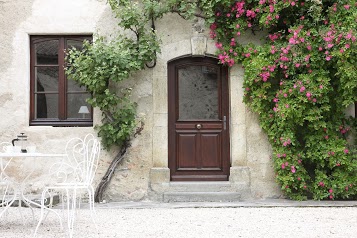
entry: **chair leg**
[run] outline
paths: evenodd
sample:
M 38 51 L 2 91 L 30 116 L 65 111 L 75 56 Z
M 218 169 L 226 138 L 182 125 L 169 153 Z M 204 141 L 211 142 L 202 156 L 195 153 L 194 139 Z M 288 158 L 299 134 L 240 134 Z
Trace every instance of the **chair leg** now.
M 50 194 L 50 190 L 49 188 L 45 188 L 42 193 L 41 198 L 40 216 L 39 221 L 35 229 L 33 237 L 36 237 L 37 233 L 38 230 L 42 222 L 48 215 L 51 210 L 59 219 L 61 229 L 63 229 L 63 226 L 61 216 L 54 210 L 50 208 L 47 208 L 45 204 L 46 198 L 46 193 Z M 52 207 L 52 197 L 49 199 L 51 200 L 49 206 L 50 207 Z M 45 217 L 44 216 L 44 212 L 46 208 L 48 211 Z
M 72 196 L 68 196 L 68 201 L 67 205 L 68 211 L 68 219 L 69 237 L 71 238 L 73 237 L 74 229 L 74 225 L 76 213 L 76 209 L 77 203 L 76 205 L 77 199 L 77 190 L 74 188 L 72 192 L 74 192 L 70 195 Z
M 91 216 L 93 222 L 96 226 L 96 219 L 95 221 L 96 214 L 94 204 L 94 189 L 92 186 L 88 188 L 89 200 L 89 204 Z
M 47 189 L 44 189 L 41 196 L 41 202 L 40 217 L 37 225 L 35 229 L 33 237 L 36 237 L 37 232 L 44 218 L 44 216 L 45 196 Z

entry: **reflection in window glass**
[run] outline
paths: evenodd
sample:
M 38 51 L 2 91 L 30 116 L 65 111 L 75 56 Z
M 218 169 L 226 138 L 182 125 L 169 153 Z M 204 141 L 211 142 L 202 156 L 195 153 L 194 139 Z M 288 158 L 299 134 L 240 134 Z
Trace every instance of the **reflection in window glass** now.
M 78 91 L 84 92 L 86 91 L 86 87 L 85 86 L 81 86 L 77 83 L 79 82 L 73 81 L 75 80 L 69 79 L 67 77 L 67 91 L 70 92 L 80 92 Z
M 58 118 L 58 95 L 56 94 L 36 94 L 35 97 L 35 101 L 36 119 L 51 118 Z
M 35 89 L 36 92 L 50 91 L 54 91 L 57 92 L 58 90 L 58 67 L 36 67 L 35 70 L 35 76 L 36 80 Z
M 217 82 L 218 78 L 217 72 L 217 68 L 213 67 L 201 66 L 187 66 L 189 67 L 178 69 L 178 84 L 179 106 L 179 120 L 192 119 L 219 119 L 218 104 L 218 86 Z
M 74 40 L 67 40 L 67 49 L 70 50 L 72 48 L 76 48 L 78 50 L 82 50 L 83 46 L 83 45 L 82 41 Z
M 91 106 L 85 101 L 90 97 L 90 94 L 86 93 L 87 94 L 68 94 L 67 97 L 67 117 L 70 118 L 76 118 L 87 119 L 91 118 L 90 110 Z
M 36 59 L 35 65 L 57 65 L 58 63 L 58 53 L 59 41 L 57 40 L 49 40 L 41 42 L 40 42 L 35 45 Z

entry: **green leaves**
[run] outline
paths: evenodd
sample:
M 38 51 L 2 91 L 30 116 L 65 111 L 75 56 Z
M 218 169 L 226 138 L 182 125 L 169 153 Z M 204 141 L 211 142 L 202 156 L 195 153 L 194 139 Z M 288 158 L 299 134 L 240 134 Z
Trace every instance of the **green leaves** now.
M 99 135 L 105 148 L 109 149 L 113 145 L 120 146 L 128 140 L 133 132 L 137 124 L 136 113 L 136 103 L 131 101 L 130 96 L 131 88 L 125 88 L 122 82 L 130 78 L 132 73 L 145 68 L 145 64 L 156 59 L 156 54 L 160 52 L 159 41 L 152 29 L 146 27 L 148 21 L 153 17 L 160 16 L 161 6 L 160 2 L 148 1 L 144 1 L 144 7 L 135 1 L 114 1 L 109 1 L 113 10 L 121 20 L 118 24 L 125 29 L 133 32 L 135 37 L 131 34 L 120 34 L 116 37 L 110 40 L 103 37 L 98 37 L 92 44 L 85 42 L 82 52 L 72 48 L 67 57 L 68 68 L 66 72 L 68 78 L 75 80 L 80 84 L 86 87 L 93 97 L 87 101 L 94 107 L 97 107 L 102 113 L 102 124 L 96 126 Z
M 356 46 L 357 8 L 355 1 L 342 0 L 317 3 L 316 1 L 236 1 L 228 3 L 227 1 L 205 1 L 204 6 L 212 8 L 207 21 L 211 26 L 211 36 L 216 40 L 221 63 L 230 64 L 231 60 L 243 64 L 245 70 L 244 79 L 244 101 L 251 109 L 259 114 L 261 127 L 266 131 L 274 152 L 273 158 L 277 179 L 286 195 L 293 199 L 305 199 L 309 197 L 316 199 L 357 198 L 357 175 L 357 161 L 346 148 L 353 142 L 355 147 L 357 142 L 347 141 L 347 132 L 356 131 L 356 119 L 347 120 L 345 114 L 346 107 L 357 101 L 357 50 Z M 240 44 L 240 35 L 249 30 L 254 31 L 261 28 L 268 33 L 262 45 Z

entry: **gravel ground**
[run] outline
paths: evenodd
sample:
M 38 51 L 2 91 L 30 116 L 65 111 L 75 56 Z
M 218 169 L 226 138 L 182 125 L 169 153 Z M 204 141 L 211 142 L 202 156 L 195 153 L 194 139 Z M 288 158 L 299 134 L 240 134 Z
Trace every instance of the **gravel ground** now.
M 82 209 L 78 211 L 75 227 L 74 236 L 79 238 L 106 237 L 136 238 L 149 237 L 180 237 L 184 238 L 211 237 L 252 237 L 257 238 L 261 237 L 284 238 L 297 237 L 301 238 L 318 237 L 333 237 L 350 238 L 357 237 L 357 207 L 258 207 L 194 208 L 144 208 L 140 209 L 102 208 L 97 208 L 96 227 L 91 221 L 89 209 Z M 35 225 L 31 222 L 32 218 L 30 209 L 21 207 L 21 213 L 25 219 L 21 220 L 19 208 L 10 208 L 8 214 L 0 219 L 0 238 L 17 238 L 32 237 Z M 57 218 L 50 213 L 39 230 L 37 237 L 66 237 L 67 233 L 61 230 Z M 38 219 L 39 210 L 35 208 L 35 219 Z

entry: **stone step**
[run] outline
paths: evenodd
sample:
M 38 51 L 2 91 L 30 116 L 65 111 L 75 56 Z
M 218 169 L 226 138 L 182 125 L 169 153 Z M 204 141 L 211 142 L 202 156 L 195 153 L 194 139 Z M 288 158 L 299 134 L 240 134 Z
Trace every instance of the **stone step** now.
M 170 191 L 173 192 L 231 192 L 231 186 L 230 182 L 226 181 L 222 181 L 224 182 L 170 182 Z
M 173 202 L 234 202 L 239 201 L 241 197 L 240 193 L 234 192 L 166 192 L 163 196 L 163 200 L 168 203 Z

